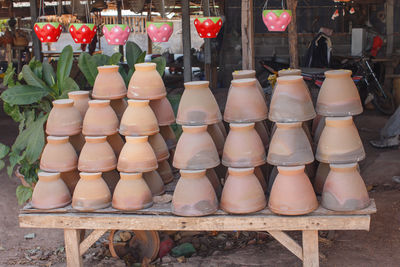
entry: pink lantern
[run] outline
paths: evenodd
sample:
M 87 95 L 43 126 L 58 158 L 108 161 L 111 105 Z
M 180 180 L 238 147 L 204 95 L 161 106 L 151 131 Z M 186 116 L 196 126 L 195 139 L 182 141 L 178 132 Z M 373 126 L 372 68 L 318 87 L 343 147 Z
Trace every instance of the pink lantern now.
M 262 15 L 264 24 L 266 25 L 269 31 L 285 31 L 287 27 L 291 21 L 292 17 L 292 11 L 284 8 L 283 0 L 282 1 L 282 9 L 265 9 L 267 8 L 268 0 L 267 0 L 265 4 L 264 5 L 264 9 Z
M 173 24 L 172 22 L 164 21 L 152 22 L 150 21 L 146 23 L 146 27 L 148 35 L 153 42 L 167 42 L 172 34 L 173 32 Z
M 105 37 L 108 44 L 111 45 L 125 45 L 129 37 L 129 35 L 131 31 L 128 25 L 120 24 L 109 24 L 103 26 L 103 33 Z

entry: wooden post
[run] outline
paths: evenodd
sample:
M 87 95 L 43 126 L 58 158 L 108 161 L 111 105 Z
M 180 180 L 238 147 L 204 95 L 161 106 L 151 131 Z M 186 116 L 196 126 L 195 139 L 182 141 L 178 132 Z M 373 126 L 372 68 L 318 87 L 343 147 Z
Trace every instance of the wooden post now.
M 254 30 L 253 7 L 253 0 L 242 0 L 241 17 L 242 46 L 242 70 L 255 70 L 254 53 Z
M 393 53 L 394 35 L 394 0 L 387 0 L 386 3 L 386 34 L 387 38 L 386 55 L 390 57 Z
M 319 260 L 318 239 L 318 231 L 316 230 L 303 230 L 302 232 L 303 244 L 303 266 L 308 267 L 318 267 L 319 265 Z
M 211 56 L 211 40 L 208 38 L 204 38 L 204 44 L 205 66 L 204 66 L 206 81 L 207 79 L 210 83 L 210 87 L 212 87 L 211 85 L 213 84 L 212 80 L 211 69 L 211 65 L 212 61 Z M 205 0 L 203 3 L 203 10 L 204 16 L 210 16 L 210 13 L 209 0 Z
M 79 250 L 80 244 L 80 230 L 74 229 L 64 229 L 64 233 L 65 249 L 66 253 L 67 267 L 82 267 L 83 265 L 82 261 L 82 257 Z
M 117 0 L 117 16 L 118 24 L 122 24 L 122 17 L 121 4 L 121 0 Z M 122 55 L 121 60 L 122 63 L 124 60 L 124 47 L 123 45 L 119 45 L 119 51 Z
M 182 41 L 183 45 L 184 63 L 184 82 L 188 82 L 192 80 L 192 74 L 191 53 L 191 41 L 190 20 L 190 9 L 189 11 L 190 5 L 190 1 L 188 0 L 182 0 L 181 5 L 182 3 L 181 9 L 182 7 Z
M 37 34 L 32 34 L 32 38 L 33 52 L 34 55 L 37 60 L 41 61 L 42 57 L 41 56 L 41 43 L 36 35 Z M 33 29 L 35 23 L 36 23 L 38 16 L 37 0 L 30 0 L 30 4 L 31 24 L 31 28 Z
M 299 63 L 298 44 L 297 23 L 296 10 L 298 2 L 298 0 L 288 0 L 287 3 L 288 3 L 288 7 L 292 12 L 292 19 L 288 29 L 289 54 L 290 56 L 290 67 L 293 68 L 299 68 Z
M 62 15 L 62 11 L 63 5 L 62 0 L 58 0 L 57 15 L 57 16 L 61 16 Z
M 147 34 L 148 43 L 148 47 L 147 52 L 148 54 L 152 54 L 152 41 L 148 35 Z M 149 6 L 147 18 L 147 21 L 151 21 L 151 10 L 150 6 Z M 145 28 L 146 26 L 146 22 L 144 26 Z M 151 6 L 151 3 L 150 4 Z

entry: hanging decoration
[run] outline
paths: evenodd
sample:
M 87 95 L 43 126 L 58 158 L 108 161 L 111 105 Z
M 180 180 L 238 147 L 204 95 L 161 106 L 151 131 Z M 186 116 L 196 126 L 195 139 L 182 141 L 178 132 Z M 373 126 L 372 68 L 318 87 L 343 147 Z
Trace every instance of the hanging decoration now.
M 168 21 L 159 21 L 155 22 L 150 21 L 146 22 L 146 28 L 149 38 L 154 42 L 167 42 L 172 34 L 173 32 L 173 23 Z
M 103 33 L 105 37 L 108 44 L 111 45 L 122 45 L 126 44 L 127 41 L 131 32 L 130 28 L 128 25 L 122 24 L 108 24 L 103 26 Z
M 266 1 L 263 8 L 262 16 L 264 24 L 266 25 L 269 31 L 279 31 L 277 32 L 285 31 L 287 27 L 291 21 L 292 17 L 292 11 L 284 8 L 284 0 L 282 0 L 282 9 L 267 9 L 268 5 L 268 0 L 266 0 Z
M 62 27 L 60 23 L 58 22 L 36 22 L 34 25 L 34 30 L 37 36 L 40 41 L 46 43 L 57 42 L 60 36 L 62 31 Z M 43 16 L 45 16 L 45 14 L 44 1 L 42 0 L 40 2 L 39 14 L 38 18 L 42 17 L 41 16 L 41 11 L 43 11 Z
M 97 30 L 96 25 L 92 23 L 86 23 L 88 24 L 80 23 L 71 23 L 69 27 L 69 31 L 75 43 L 80 44 L 90 44 L 95 35 Z
M 223 24 L 222 17 L 218 16 L 205 16 L 201 17 L 197 17 L 194 21 L 194 24 L 199 36 L 202 38 L 216 38 Z M 213 4 L 214 12 L 216 15 L 218 13 L 215 7 L 215 3 L 214 0 L 213 0 Z M 210 0 L 205 0 L 208 1 Z M 202 7 L 202 2 L 201 5 Z

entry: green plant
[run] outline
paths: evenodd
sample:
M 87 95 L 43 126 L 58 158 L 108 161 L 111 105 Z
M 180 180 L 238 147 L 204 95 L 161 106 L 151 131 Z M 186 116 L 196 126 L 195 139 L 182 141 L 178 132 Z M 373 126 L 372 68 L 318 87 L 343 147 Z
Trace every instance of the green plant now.
M 19 133 L 8 154 L 9 158 L 9 165 L 7 168 L 7 174 L 11 177 L 16 166 L 19 165 L 19 172 L 25 177 L 25 181 L 32 187 L 26 187 L 22 185 L 18 186 L 16 193 L 19 203 L 21 204 L 30 199 L 33 185 L 37 182 L 37 173 L 39 169 L 39 158 L 45 144 L 44 125 L 47 120 L 48 114 L 52 107 L 52 101 L 58 99 L 67 98 L 69 91 L 81 90 L 76 83 L 70 76 L 73 60 L 73 51 L 71 46 L 66 46 L 63 50 L 58 61 L 56 72 L 48 62 L 41 62 L 33 58 L 28 65 L 23 66 L 22 70 L 17 76 L 14 67 L 10 64 L 5 74 L 3 84 L 9 87 L 0 96 L 4 102 L 3 109 L 11 118 L 19 124 Z

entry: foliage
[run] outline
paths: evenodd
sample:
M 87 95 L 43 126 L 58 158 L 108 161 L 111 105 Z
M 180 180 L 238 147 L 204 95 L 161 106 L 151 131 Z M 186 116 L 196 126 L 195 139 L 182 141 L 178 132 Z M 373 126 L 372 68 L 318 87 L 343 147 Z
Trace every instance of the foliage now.
M 71 46 L 66 46 L 63 50 L 58 61 L 56 72 L 48 62 L 41 62 L 33 58 L 27 65 L 23 66 L 22 70 L 17 76 L 14 67 L 10 64 L 5 74 L 3 84 L 9 88 L 3 92 L 0 97 L 4 102 L 3 107 L 4 111 L 15 121 L 19 123 L 19 133 L 14 143 L 9 150 L 0 146 L 0 157 L 3 151 L 7 151 L 9 158 L 9 165 L 7 169 L 8 176 L 12 176 L 14 170 L 17 165 L 20 165 L 19 171 L 31 187 L 37 182 L 37 173 L 39 169 L 39 159 L 45 143 L 44 123 L 45 125 L 48 115 L 52 107 L 52 101 L 58 99 L 67 98 L 69 91 L 81 90 L 76 83 L 70 76 L 73 60 L 73 51 Z M 32 192 L 32 188 L 19 186 L 16 192 L 19 203 L 21 204 L 30 199 Z
M 168 99 L 171 104 L 173 110 L 176 118 L 177 114 L 177 113 L 179 105 L 181 98 L 182 95 L 178 94 L 179 95 L 171 95 L 167 96 Z M 182 128 L 181 126 L 177 124 L 174 124 L 170 126 L 173 130 L 178 140 L 182 133 Z
M 5 156 L 9 153 L 10 148 L 7 146 L 1 143 L 0 144 L 0 170 L 4 168 L 5 164 L 3 160 Z

